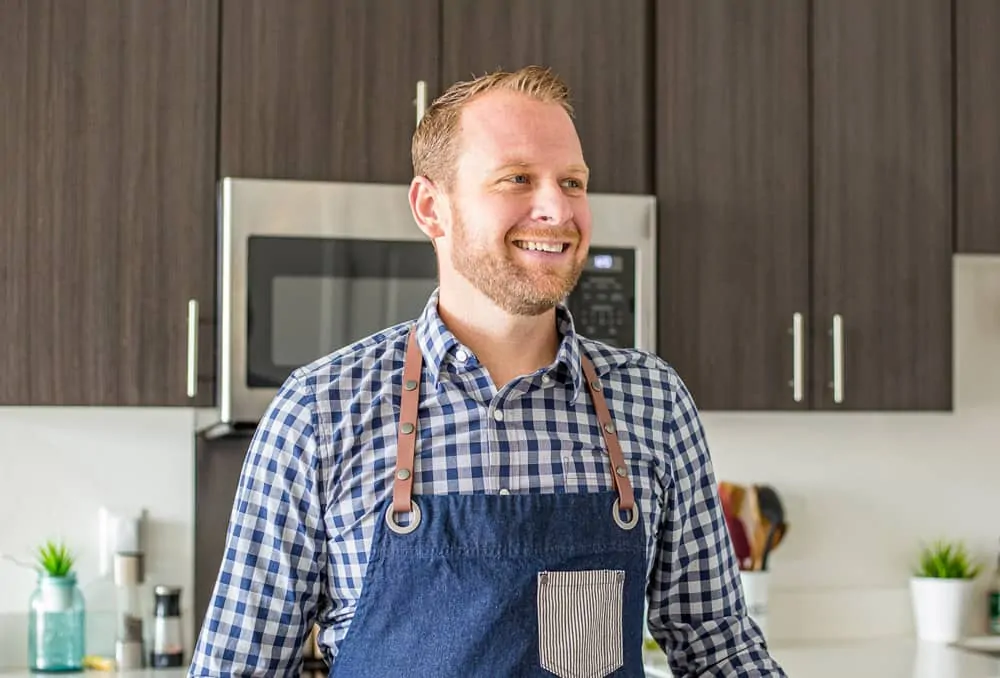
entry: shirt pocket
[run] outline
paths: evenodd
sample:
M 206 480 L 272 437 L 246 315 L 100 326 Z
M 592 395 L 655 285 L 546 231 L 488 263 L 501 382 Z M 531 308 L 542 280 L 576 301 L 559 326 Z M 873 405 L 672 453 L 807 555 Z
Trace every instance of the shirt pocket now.
M 612 489 L 610 459 L 603 447 L 592 445 L 581 444 L 563 452 L 561 461 L 562 465 L 564 487 L 567 492 L 586 493 L 604 491 Z
M 584 571 L 547 571 L 538 573 L 538 601 L 539 651 L 541 667 L 561 678 L 602 678 L 623 666 L 623 641 L 622 637 L 623 595 L 625 575 L 624 570 L 588 570 Z

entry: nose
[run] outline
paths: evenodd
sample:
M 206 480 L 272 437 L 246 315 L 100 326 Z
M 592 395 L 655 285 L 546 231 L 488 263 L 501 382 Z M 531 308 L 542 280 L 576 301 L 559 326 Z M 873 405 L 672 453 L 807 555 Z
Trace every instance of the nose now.
M 560 225 L 569 222 L 573 217 L 573 210 L 569 199 L 558 184 L 547 182 L 534 192 L 532 210 L 532 220 L 552 225 Z

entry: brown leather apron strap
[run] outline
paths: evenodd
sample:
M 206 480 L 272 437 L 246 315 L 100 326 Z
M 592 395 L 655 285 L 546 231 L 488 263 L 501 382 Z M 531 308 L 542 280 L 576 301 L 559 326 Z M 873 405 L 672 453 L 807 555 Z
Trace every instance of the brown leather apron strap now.
M 604 398 L 602 385 L 591 362 L 587 356 L 581 354 L 581 361 L 587 382 L 587 389 L 591 396 L 595 408 L 611 462 L 612 476 L 614 485 L 618 494 L 620 511 L 632 511 L 634 507 L 634 494 L 628 475 L 628 471 L 617 435 L 617 432 Z
M 422 366 L 422 356 L 417 340 L 416 327 L 411 327 L 405 357 L 398 434 L 396 468 L 394 476 L 393 501 L 393 508 L 396 513 L 409 513 L 411 506 L 415 443 L 417 436 L 417 420 Z

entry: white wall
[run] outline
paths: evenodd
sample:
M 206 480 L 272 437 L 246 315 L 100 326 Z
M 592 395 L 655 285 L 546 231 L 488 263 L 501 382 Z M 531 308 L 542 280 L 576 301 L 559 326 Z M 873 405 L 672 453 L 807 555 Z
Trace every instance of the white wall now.
M 956 257 L 955 410 L 954 414 L 703 414 L 719 477 L 739 482 L 772 482 L 785 498 L 792 528 L 771 561 L 774 580 L 770 623 L 774 640 L 906 634 L 912 630 L 905 581 L 919 541 L 940 536 L 965 538 L 984 558 L 994 558 L 1000 531 L 1000 258 Z M 189 647 L 194 633 L 190 611 L 193 582 L 193 434 L 196 413 L 191 410 L 75 408 L 0 408 L 0 552 L 25 556 L 40 539 L 63 534 L 81 552 L 79 569 L 91 609 L 92 652 L 108 652 L 113 618 L 113 592 L 105 581 L 96 581 L 99 506 L 130 510 L 142 507 L 148 511 L 148 581 L 183 585 Z M 32 574 L 0 560 L 0 667 L 25 664 L 25 605 L 35 582 Z

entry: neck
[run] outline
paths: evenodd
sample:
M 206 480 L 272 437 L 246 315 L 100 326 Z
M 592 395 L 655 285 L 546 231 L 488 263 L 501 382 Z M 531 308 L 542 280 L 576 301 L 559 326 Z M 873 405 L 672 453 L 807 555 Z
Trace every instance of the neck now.
M 438 312 L 444 323 L 460 342 L 469 347 L 487 370 L 498 389 L 517 377 L 531 373 L 552 363 L 558 350 L 559 340 L 554 309 L 536 316 L 521 316 L 509 314 L 472 286 L 446 287 L 442 285 L 439 293 Z

